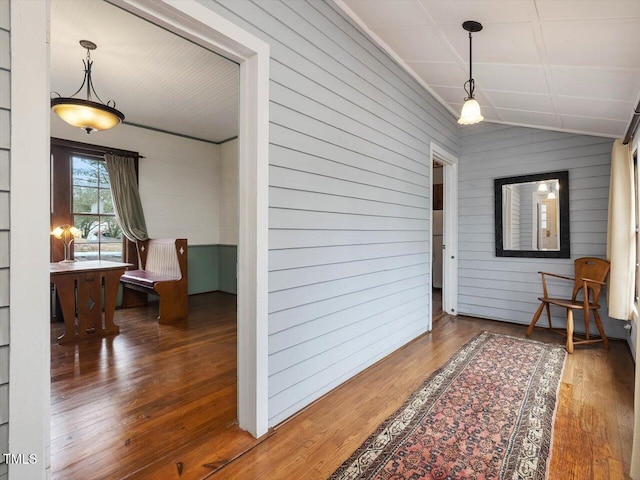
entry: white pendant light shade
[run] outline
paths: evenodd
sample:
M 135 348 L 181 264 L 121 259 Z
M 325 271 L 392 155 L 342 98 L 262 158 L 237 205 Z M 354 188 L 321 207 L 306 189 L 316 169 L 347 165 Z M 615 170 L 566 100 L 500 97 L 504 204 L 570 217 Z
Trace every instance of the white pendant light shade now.
M 458 120 L 458 124 L 465 125 L 470 125 L 475 124 L 481 122 L 484 118 L 481 113 L 480 104 L 473 98 L 468 98 L 465 102 L 462 108 L 461 115 Z
M 548 199 L 556 199 L 556 194 L 552 191 L 548 193 L 547 198 Z
M 540 183 L 537 190 L 539 192 L 547 192 L 549 191 L 548 187 L 546 183 Z

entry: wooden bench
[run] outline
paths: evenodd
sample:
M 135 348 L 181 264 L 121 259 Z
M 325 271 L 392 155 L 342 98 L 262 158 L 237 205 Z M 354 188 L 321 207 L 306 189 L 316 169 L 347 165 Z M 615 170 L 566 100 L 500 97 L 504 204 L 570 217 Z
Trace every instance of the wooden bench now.
M 147 304 L 149 293 L 159 295 L 159 313 L 158 320 L 160 324 L 165 324 L 188 317 L 187 243 L 187 239 L 150 239 L 137 242 L 138 255 L 141 269 L 137 270 L 126 271 L 120 280 L 123 287 L 122 307 L 129 307 L 138 306 Z

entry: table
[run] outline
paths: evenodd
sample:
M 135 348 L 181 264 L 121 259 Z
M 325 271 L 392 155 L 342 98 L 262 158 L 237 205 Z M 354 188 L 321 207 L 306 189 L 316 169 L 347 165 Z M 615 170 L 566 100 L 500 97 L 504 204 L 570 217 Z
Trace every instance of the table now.
M 65 331 L 58 339 L 59 344 L 65 343 L 76 342 L 92 336 L 101 336 L 119 333 L 119 326 L 115 324 L 113 320 L 117 299 L 120 277 L 131 264 L 99 260 L 67 263 L 50 263 L 50 281 L 55 287 L 65 323 Z

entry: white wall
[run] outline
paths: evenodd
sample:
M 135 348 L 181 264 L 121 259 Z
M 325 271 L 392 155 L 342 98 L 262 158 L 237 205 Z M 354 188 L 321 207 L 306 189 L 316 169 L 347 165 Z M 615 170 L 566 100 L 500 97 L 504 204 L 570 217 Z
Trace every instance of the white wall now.
M 145 157 L 139 161 L 139 175 L 140 193 L 150 238 L 187 238 L 190 245 L 219 244 L 219 149 L 217 145 L 127 125 L 120 125 L 110 130 L 88 134 L 67 124 L 52 113 L 51 118 L 51 136 L 86 143 L 134 151 Z
M 219 145 L 219 165 L 220 169 L 219 174 L 220 183 L 219 194 L 219 243 L 225 245 L 238 245 L 238 140 L 236 139 Z

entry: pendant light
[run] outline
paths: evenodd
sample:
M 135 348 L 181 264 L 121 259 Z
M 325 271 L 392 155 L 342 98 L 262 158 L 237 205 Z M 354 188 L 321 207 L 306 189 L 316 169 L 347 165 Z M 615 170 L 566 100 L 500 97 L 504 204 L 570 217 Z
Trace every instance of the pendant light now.
M 465 21 L 462 25 L 463 29 L 469 32 L 469 80 L 464 84 L 464 88 L 467 94 L 458 123 L 462 125 L 469 125 L 478 123 L 484 119 L 481 112 L 479 103 L 474 99 L 475 82 L 472 75 L 472 33 L 481 31 L 483 27 L 481 23 L 474 21 Z
M 91 50 L 96 50 L 97 44 L 87 40 L 80 40 L 80 45 L 87 50 L 86 58 L 83 62 L 85 75 L 81 86 L 71 97 L 62 97 L 54 91 L 57 97 L 51 99 L 51 108 L 58 116 L 71 125 L 81 128 L 89 134 L 93 131 L 97 131 L 109 129 L 121 123 L 125 117 L 121 112 L 115 109 L 115 102 L 111 99 L 105 104 L 95 92 L 91 76 L 92 61 L 90 55 Z M 86 85 L 86 99 L 74 98 Z M 93 101 L 94 96 L 98 101 Z

